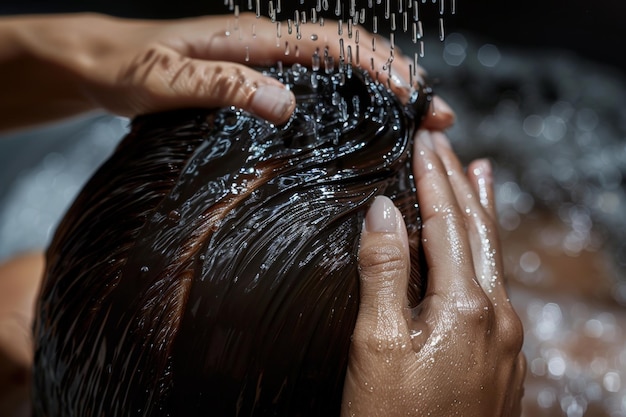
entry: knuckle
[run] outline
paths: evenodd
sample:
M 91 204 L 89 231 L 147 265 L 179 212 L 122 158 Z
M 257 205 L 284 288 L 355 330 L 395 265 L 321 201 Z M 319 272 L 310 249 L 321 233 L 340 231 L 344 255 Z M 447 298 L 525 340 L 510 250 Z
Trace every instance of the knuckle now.
M 513 355 L 519 355 L 522 348 L 524 335 L 522 322 L 518 316 L 512 308 L 502 312 L 499 322 L 500 336 L 503 349 Z
M 406 270 L 408 266 L 408 260 L 404 254 L 404 252 L 398 245 L 390 244 L 377 244 L 375 245 L 369 245 L 362 247 L 359 253 L 359 268 L 362 278 L 366 279 L 370 278 L 383 277 L 402 271 Z
M 243 69 L 239 64 L 230 64 L 225 68 L 219 65 L 219 70 L 216 70 L 213 79 L 208 83 L 211 87 L 211 91 L 218 97 L 230 104 L 234 104 L 240 106 L 244 105 L 252 97 L 254 89 L 254 85 L 249 82 Z
M 461 297 L 457 300 L 457 311 L 463 322 L 471 327 L 485 329 L 489 329 L 493 327 L 494 317 L 494 312 L 493 307 L 489 299 L 484 293 L 475 290 L 475 294 L 470 295 L 466 294 Z
M 390 356 L 399 355 L 405 353 L 407 350 L 412 349 L 406 335 L 396 332 L 375 331 L 371 332 L 359 331 L 355 331 L 352 339 L 352 343 L 355 348 L 370 355 L 375 355 Z
M 459 230 L 463 228 L 467 228 L 466 221 L 466 217 L 461 212 L 458 206 L 446 202 L 439 205 L 428 208 L 422 210 L 424 226 L 430 223 L 440 223 L 450 230 Z

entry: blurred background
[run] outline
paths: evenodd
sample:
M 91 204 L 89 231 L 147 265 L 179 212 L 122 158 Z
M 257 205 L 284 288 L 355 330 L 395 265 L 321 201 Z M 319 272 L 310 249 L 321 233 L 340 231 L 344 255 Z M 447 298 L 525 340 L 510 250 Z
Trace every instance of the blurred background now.
M 423 10 L 425 53 L 420 59 L 436 92 L 448 101 L 457 113 L 457 123 L 449 132 L 453 145 L 464 161 L 486 156 L 492 160 L 496 170 L 498 209 L 512 299 L 525 324 L 525 351 L 529 363 L 524 416 L 626 416 L 626 150 L 626 24 L 626 2 L 615 0 L 530 0 L 524 1 L 456 0 L 456 13 L 452 15 L 449 0 L 444 13 L 445 39 L 439 41 L 437 3 L 419 1 Z M 90 116 L 0 138 L 0 260 L 29 249 L 44 248 L 69 203 L 95 168 L 109 155 L 128 127 L 128 120 L 107 115 Z M 163 2 L 133 1 L 4 1 L 0 6 L 1 14 L 94 11 L 121 16 L 164 19 L 205 14 L 230 13 L 228 0 Z M 408 56 L 419 49 L 408 36 L 396 39 Z M 296 0 L 283 5 L 282 18 L 291 17 L 295 7 L 306 9 Z

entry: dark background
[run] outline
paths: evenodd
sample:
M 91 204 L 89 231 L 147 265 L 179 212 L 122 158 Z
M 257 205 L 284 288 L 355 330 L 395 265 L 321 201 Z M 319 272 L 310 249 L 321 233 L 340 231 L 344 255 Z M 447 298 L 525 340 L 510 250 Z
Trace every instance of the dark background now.
M 564 48 L 596 61 L 616 66 L 626 71 L 626 1 L 622 0 L 457 0 L 457 13 L 452 16 L 446 13 L 445 20 L 448 31 L 457 31 L 476 34 L 497 45 L 504 44 L 519 47 Z M 150 18 L 170 18 L 228 12 L 223 0 L 179 0 L 164 2 L 152 0 L 63 0 L 57 1 L 5 0 L 0 3 L 0 14 L 25 13 L 95 11 L 120 16 Z M 438 12 L 430 0 L 424 6 L 430 6 L 431 21 L 436 22 Z M 283 9 L 288 9 L 287 4 L 299 6 L 300 0 L 282 0 Z M 247 0 L 234 0 L 242 3 L 241 9 L 247 9 Z M 315 0 L 306 0 L 309 10 Z M 331 11 L 334 7 L 335 0 L 329 0 Z M 452 0 L 445 0 L 447 9 Z M 282 17 L 292 17 L 285 11 Z M 365 0 L 356 0 L 362 4 L 366 5 Z M 261 4 L 267 4 L 267 0 L 261 0 Z M 428 21 L 429 17 L 425 16 L 423 20 Z

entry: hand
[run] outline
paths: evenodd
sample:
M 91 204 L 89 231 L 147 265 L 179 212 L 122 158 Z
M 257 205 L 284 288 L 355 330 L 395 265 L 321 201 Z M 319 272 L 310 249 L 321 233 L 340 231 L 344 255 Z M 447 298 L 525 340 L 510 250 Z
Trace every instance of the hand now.
M 523 334 L 521 323 L 508 300 L 504 285 L 490 168 L 486 160 L 474 161 L 465 173 L 443 134 L 420 131 L 415 147 L 414 170 L 423 224 L 423 242 L 429 274 L 425 298 L 417 308 L 408 309 L 407 288 L 410 264 L 406 229 L 400 213 L 386 197 L 378 197 L 368 212 L 362 234 L 359 255 L 361 301 L 352 344 L 343 397 L 342 416 L 499 416 L 520 416 L 526 362 L 520 353 Z
M 8 416 L 27 415 L 26 412 L 29 408 L 29 397 L 30 379 L 33 357 L 33 344 L 31 331 L 34 314 L 34 305 L 39 286 L 43 276 L 44 258 L 42 253 L 32 253 L 19 256 L 0 264 L 0 416 Z
M 276 123 L 285 122 L 296 107 L 294 96 L 278 81 L 251 69 L 246 65 L 273 65 L 278 59 L 289 65 L 297 62 L 309 66 L 314 52 L 318 49 L 323 63 L 324 47 L 339 62 L 339 39 L 337 22 L 327 21 L 324 26 L 308 23 L 302 26 L 301 39 L 297 41 L 295 28 L 289 35 L 286 23 L 281 23 L 281 37 L 277 39 L 277 26 L 266 18 L 256 18 L 255 14 L 245 13 L 236 18 L 232 15 L 161 21 L 119 19 L 95 14 L 12 17 L 0 19 L 0 86 L 3 90 L 0 109 L 5 116 L 0 128 L 20 127 L 35 122 L 51 120 L 99 108 L 118 114 L 132 117 L 141 114 L 184 107 L 220 107 L 234 105 Z M 390 72 L 384 69 L 390 57 L 390 45 L 378 36 L 375 52 L 372 47 L 372 35 L 359 28 L 359 62 L 383 82 L 387 82 Z M 390 87 L 401 97 L 407 90 L 409 77 L 408 59 L 397 52 L 392 67 Z M 452 110 L 438 97 L 423 124 L 426 128 L 441 129 L 449 126 L 454 118 Z M 345 51 L 350 44 L 356 61 L 356 28 L 351 40 L 344 29 Z M 423 73 L 419 67 L 413 80 L 419 79 Z

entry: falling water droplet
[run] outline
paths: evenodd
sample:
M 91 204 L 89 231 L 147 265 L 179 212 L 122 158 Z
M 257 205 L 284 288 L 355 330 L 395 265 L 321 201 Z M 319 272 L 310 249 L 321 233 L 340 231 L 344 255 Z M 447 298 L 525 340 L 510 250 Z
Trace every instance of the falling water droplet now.
M 444 20 L 443 18 L 439 18 L 439 39 L 440 41 L 444 41 L 445 37 L 444 26 Z
M 331 56 L 327 56 L 326 58 L 325 56 L 324 62 L 325 70 L 326 74 L 333 74 L 335 69 L 334 64 L 334 58 Z
M 249 46 L 245 46 L 245 61 L 248 62 L 249 62 L 250 58 L 249 51 Z
M 319 51 L 320 50 L 316 49 L 312 56 L 312 70 L 314 71 L 318 71 L 320 67 L 320 60 Z
M 339 42 L 339 59 L 343 61 L 345 57 L 344 39 L 340 37 Z
M 439 0 L 439 14 L 442 15 L 444 14 L 445 10 L 445 4 L 444 0 Z
M 230 21 L 231 20 L 227 21 L 227 27 L 225 31 L 225 36 L 229 37 L 231 35 L 230 26 Z
M 149 272 L 149 270 L 148 266 L 142 266 L 140 269 L 141 272 L 144 273 L 145 273 Z
M 316 34 L 311 34 L 310 37 L 311 40 L 316 41 L 318 40 L 318 35 Z
M 336 4 L 335 13 L 336 16 L 341 16 L 341 0 L 336 0 Z
M 260 18 L 261 14 L 260 4 L 260 0 L 256 0 L 256 17 L 259 18 Z

